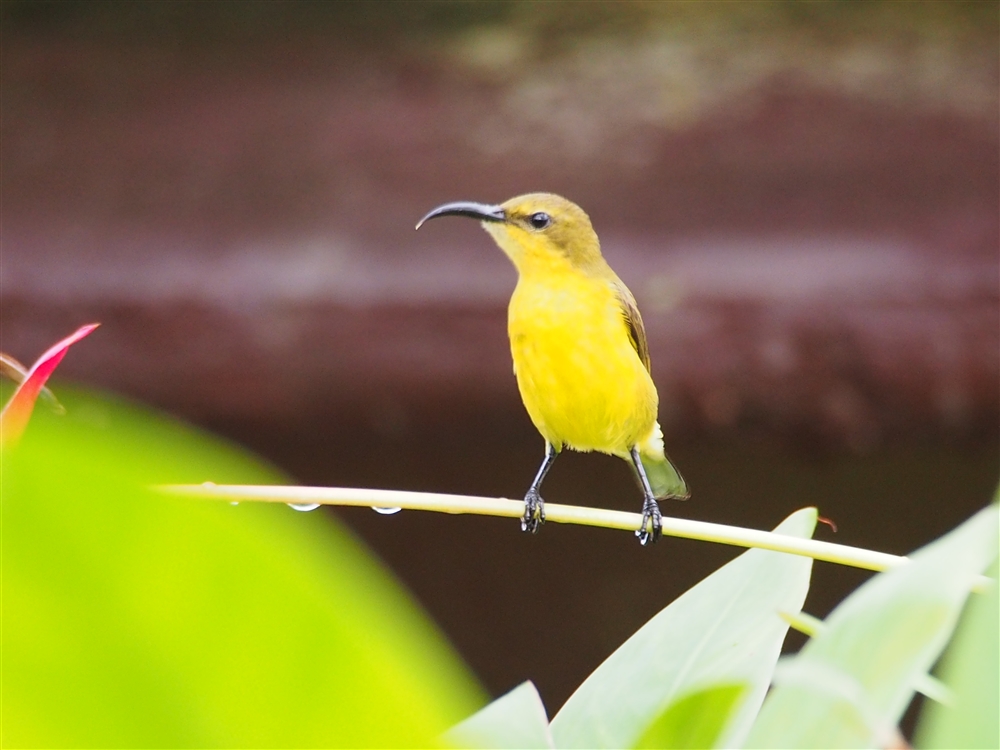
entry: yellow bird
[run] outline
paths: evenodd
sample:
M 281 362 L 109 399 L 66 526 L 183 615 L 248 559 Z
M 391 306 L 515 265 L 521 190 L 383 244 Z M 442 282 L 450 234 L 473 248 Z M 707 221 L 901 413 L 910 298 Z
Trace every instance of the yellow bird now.
M 508 330 L 516 379 L 528 415 L 545 440 L 545 457 L 526 495 L 522 529 L 534 533 L 546 518 L 539 486 L 562 448 L 611 454 L 630 461 L 644 491 L 641 526 L 636 533 L 643 545 L 660 537 L 662 524 L 657 499 L 689 497 L 687 485 L 665 455 L 661 428 L 657 421 L 658 394 L 650 375 L 650 363 L 644 327 L 633 296 L 603 258 L 597 236 L 585 211 L 570 201 L 555 194 L 535 193 L 513 198 L 498 206 L 465 201 L 445 204 L 432 210 L 418 222 L 417 228 L 431 218 L 452 215 L 476 218 L 516 266 L 519 278 L 508 307 Z

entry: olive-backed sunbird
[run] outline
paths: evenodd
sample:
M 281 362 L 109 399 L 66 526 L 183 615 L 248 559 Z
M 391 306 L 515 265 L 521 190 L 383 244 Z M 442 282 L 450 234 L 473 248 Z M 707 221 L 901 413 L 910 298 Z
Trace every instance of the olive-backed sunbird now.
M 521 529 L 534 533 L 546 518 L 540 487 L 556 456 L 563 448 L 611 454 L 630 461 L 644 492 L 641 526 L 636 533 L 643 545 L 660 537 L 662 524 L 657 499 L 685 499 L 690 495 L 684 480 L 665 455 L 661 428 L 657 421 L 658 393 L 650 375 L 650 363 L 645 329 L 632 294 L 603 258 L 597 236 L 585 211 L 570 201 L 555 194 L 536 193 L 519 196 L 497 205 L 457 201 L 436 207 L 418 222 L 417 228 L 431 218 L 450 215 L 476 218 L 515 265 L 519 278 L 508 307 L 508 329 L 515 375 L 525 409 L 545 441 L 545 457 L 526 495 Z

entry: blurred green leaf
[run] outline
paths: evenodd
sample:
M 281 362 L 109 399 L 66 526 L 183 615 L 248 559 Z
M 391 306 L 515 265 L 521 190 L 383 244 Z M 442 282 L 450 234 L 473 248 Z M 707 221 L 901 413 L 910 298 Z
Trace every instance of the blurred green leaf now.
M 674 701 L 701 689 L 743 683 L 748 688 L 736 711 L 720 718 L 714 733 L 720 745 L 739 745 L 762 702 L 788 626 L 778 612 L 799 612 L 808 589 L 812 559 L 755 548 L 744 553 L 689 590 L 654 617 L 598 667 L 575 692 L 552 721 L 552 733 L 557 748 L 632 748 Z M 816 524 L 816 509 L 803 509 L 792 515 L 774 530 L 780 534 L 809 537 Z
M 916 736 L 916 746 L 924 748 L 1000 748 L 1000 598 L 996 581 L 999 573 L 998 561 L 994 560 L 988 575 L 995 581 L 985 593 L 970 597 L 953 641 L 946 653 L 941 670 L 943 680 L 952 690 L 953 696 L 950 705 L 926 702 Z
M 151 481 L 277 483 L 284 478 L 246 453 L 163 417 L 105 399 L 75 395 L 62 388 L 67 417 L 38 413 L 17 449 L 5 453 L 2 476 L 2 746 L 409 746 L 436 743 L 436 736 L 479 704 L 480 691 L 443 639 L 382 567 L 330 516 L 262 504 L 231 505 L 163 497 L 144 489 Z
M 450 746 L 464 748 L 553 748 L 547 716 L 543 703 L 533 683 L 526 681 L 448 731 L 443 738 Z
M 938 657 L 951 634 L 973 581 L 997 554 L 998 518 L 996 507 L 985 509 L 954 531 L 913 554 L 911 563 L 874 576 L 833 611 L 816 637 L 810 640 L 797 656 L 781 663 L 775 675 L 776 686 L 768 697 L 746 743 L 746 747 L 781 748 L 869 747 L 886 745 L 894 740 L 898 721 L 913 695 L 914 687 Z
M 695 691 L 674 701 L 653 723 L 636 744 L 636 748 L 660 748 L 664 749 L 707 748 L 718 746 L 722 732 L 747 689 L 743 684 L 728 685 L 718 685 Z

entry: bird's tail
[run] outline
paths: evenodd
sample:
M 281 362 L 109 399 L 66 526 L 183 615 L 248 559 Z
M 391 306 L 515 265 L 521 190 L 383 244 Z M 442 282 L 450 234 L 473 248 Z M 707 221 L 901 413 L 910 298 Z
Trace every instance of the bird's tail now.
M 657 499 L 674 499 L 685 500 L 690 497 L 690 492 L 684 479 L 665 454 L 662 431 L 658 423 L 645 441 L 639 444 L 640 459 L 652 490 Z

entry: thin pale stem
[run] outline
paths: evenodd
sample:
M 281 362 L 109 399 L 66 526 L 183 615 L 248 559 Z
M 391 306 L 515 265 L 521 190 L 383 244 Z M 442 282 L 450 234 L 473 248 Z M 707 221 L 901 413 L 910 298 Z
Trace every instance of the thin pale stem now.
M 521 518 L 524 508 L 523 500 L 372 489 L 253 485 L 218 485 L 206 483 L 201 485 L 164 485 L 157 489 L 170 494 L 233 502 L 251 501 L 293 504 L 319 504 L 435 511 L 456 514 L 474 514 Z M 663 535 L 748 547 L 763 548 L 875 571 L 885 570 L 907 562 L 909 558 L 834 543 L 781 535 L 777 533 L 663 516 Z M 640 526 L 641 516 L 635 513 L 594 508 L 546 503 L 546 522 L 575 524 L 633 531 Z

